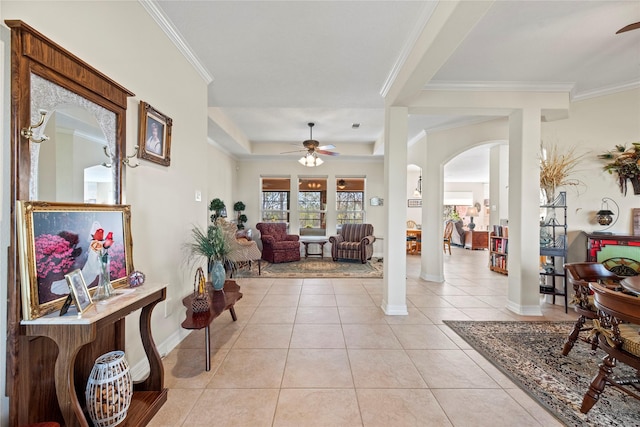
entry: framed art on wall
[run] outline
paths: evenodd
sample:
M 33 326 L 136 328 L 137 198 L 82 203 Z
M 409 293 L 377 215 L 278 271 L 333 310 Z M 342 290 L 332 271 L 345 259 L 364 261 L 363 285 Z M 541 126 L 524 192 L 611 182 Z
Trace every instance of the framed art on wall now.
M 140 101 L 139 108 L 139 130 L 138 157 L 164 166 L 170 166 L 170 157 L 172 126 L 172 119 L 160 112 L 144 101 Z
M 632 211 L 633 236 L 640 236 L 640 208 L 633 208 Z
M 18 243 L 23 319 L 27 320 L 39 317 L 60 309 L 69 294 L 69 287 L 65 276 L 79 269 L 89 290 L 97 286 L 101 265 L 101 257 L 108 257 L 111 282 L 115 288 L 128 285 L 128 276 L 133 270 L 130 218 L 130 205 L 71 204 L 46 202 L 19 202 L 18 229 Z
M 422 207 L 422 199 L 408 199 L 408 207 Z

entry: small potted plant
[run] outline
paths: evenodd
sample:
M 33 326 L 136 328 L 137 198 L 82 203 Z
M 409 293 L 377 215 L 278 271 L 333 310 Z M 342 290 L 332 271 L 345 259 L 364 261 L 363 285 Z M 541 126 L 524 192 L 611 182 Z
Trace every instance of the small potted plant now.
M 244 225 L 248 219 L 246 215 L 242 214 L 246 207 L 244 203 L 241 201 L 239 201 L 234 204 L 234 211 L 236 212 L 237 218 L 237 228 L 240 230 L 244 229 Z
M 215 223 L 218 217 L 226 217 L 226 207 L 224 202 L 218 198 L 214 198 L 210 203 L 209 207 L 209 211 L 213 212 L 210 218 L 212 223 L 216 224 Z

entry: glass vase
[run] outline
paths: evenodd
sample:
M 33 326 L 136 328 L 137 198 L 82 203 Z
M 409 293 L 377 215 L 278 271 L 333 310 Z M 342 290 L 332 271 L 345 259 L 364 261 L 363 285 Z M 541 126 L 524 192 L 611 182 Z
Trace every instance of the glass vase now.
M 115 290 L 111 284 L 110 275 L 110 259 L 107 252 L 99 257 L 100 261 L 100 269 L 98 279 L 98 283 L 97 288 L 93 297 L 94 300 L 104 300 L 109 298 L 114 295 Z
M 212 285 L 215 290 L 223 290 L 224 284 L 226 277 L 226 273 L 223 265 L 221 261 L 216 260 L 213 264 L 212 272 L 211 276 L 212 280 Z

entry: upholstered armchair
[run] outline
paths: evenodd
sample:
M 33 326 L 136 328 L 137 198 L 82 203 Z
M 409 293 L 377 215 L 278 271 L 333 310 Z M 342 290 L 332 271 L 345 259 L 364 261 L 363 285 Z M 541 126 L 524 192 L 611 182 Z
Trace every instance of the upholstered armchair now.
M 261 266 L 260 262 L 261 256 L 261 252 L 257 245 L 257 243 L 248 239 L 245 232 L 244 237 L 238 237 L 237 224 L 226 221 L 224 218 L 220 217 L 216 221 L 216 225 L 222 228 L 224 237 L 229 247 L 229 252 L 226 256 L 227 262 L 231 264 L 231 269 L 230 276 L 233 277 L 234 271 L 245 265 L 251 266 L 253 261 L 258 261 L 258 266 L 259 274 L 261 274 Z
M 339 259 L 355 259 L 359 260 L 364 264 L 373 256 L 373 244 L 375 240 L 373 224 L 343 224 L 339 235 L 331 236 L 329 240 L 332 245 L 331 251 L 333 260 L 336 261 Z
M 256 224 L 256 228 L 260 231 L 263 248 L 262 251 L 262 259 L 272 263 L 278 263 L 294 261 L 300 261 L 300 250 L 299 236 L 295 235 L 287 234 L 286 223 L 273 223 L 260 223 Z

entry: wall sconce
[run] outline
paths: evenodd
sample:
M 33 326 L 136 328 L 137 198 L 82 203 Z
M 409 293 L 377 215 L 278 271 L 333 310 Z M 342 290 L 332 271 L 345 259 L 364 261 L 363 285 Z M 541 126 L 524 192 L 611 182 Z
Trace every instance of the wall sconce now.
M 606 226 L 603 230 L 598 231 L 594 231 L 594 234 L 612 234 L 612 232 L 605 231 L 612 227 L 617 222 L 619 211 L 619 207 L 616 202 L 612 199 L 607 197 L 603 197 L 601 204 L 601 208 L 596 214 L 596 220 L 599 225 Z M 615 205 L 616 211 L 614 214 L 609 208 L 608 201 L 610 201 Z
M 340 179 L 337 184 L 337 188 L 341 190 L 344 190 L 347 186 L 347 184 L 345 180 L 344 179 Z
M 474 206 L 468 208 L 466 212 L 466 216 L 470 217 L 470 222 L 467 227 L 471 230 L 475 230 L 476 225 L 473 221 L 473 218 L 478 216 L 479 214 L 478 209 Z
M 422 178 L 420 173 L 420 175 L 417 184 L 417 186 L 415 190 L 414 191 L 413 196 L 417 198 L 421 197 L 422 189 Z

